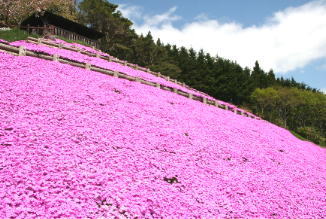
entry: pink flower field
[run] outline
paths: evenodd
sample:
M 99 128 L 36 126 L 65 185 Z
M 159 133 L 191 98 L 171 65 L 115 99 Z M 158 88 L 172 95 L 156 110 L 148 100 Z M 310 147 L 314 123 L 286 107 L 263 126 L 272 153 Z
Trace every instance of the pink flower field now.
M 189 99 L 167 91 L 56 62 L 23 56 L 13 56 L 0 51 L 0 218 L 197 218 L 326 218 L 326 151 L 318 146 L 298 139 L 288 131 L 263 120 L 252 119 Z

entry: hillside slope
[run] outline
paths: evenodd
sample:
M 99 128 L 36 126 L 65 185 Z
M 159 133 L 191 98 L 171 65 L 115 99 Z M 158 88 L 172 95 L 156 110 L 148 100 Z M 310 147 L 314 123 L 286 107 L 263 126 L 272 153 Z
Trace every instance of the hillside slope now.
M 59 63 L 28 57 L 17 57 L 0 52 L 0 218 L 16 217 L 25 218 L 37 216 L 43 218 L 66 217 L 96 218 L 101 217 L 172 217 L 260 217 L 323 218 L 326 214 L 325 186 L 326 176 L 326 151 L 314 144 L 297 139 L 288 131 L 262 120 L 253 119 L 194 101 L 167 91 Z

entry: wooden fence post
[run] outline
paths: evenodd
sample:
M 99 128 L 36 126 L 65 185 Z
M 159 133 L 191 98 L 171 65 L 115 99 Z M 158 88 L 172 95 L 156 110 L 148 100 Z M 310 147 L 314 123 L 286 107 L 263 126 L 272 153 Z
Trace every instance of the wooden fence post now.
M 206 104 L 207 104 L 208 100 L 207 102 L 208 99 L 205 97 L 203 97 L 203 103 Z
M 85 69 L 90 70 L 91 68 L 91 64 L 89 63 L 85 63 Z
M 193 94 L 189 93 L 188 96 L 188 98 L 193 99 Z
M 54 54 L 53 57 L 53 61 L 59 62 L 57 61 L 59 61 L 59 57 L 58 54 Z
M 115 70 L 113 76 L 116 77 L 118 77 L 118 72 L 116 71 Z
M 26 54 L 26 48 L 24 46 L 20 46 L 19 48 L 19 52 L 18 55 L 21 56 L 25 56 Z

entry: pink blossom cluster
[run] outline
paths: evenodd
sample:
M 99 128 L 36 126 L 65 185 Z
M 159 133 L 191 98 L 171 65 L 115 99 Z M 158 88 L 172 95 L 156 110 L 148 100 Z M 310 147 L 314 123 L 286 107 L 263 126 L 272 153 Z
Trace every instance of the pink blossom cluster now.
M 9 44 L 9 42 L 5 40 L 1 39 L 0 38 L 0 43 L 7 44 Z
M 14 56 L 0 52 L 0 218 L 116 218 L 193 218 L 197 217 L 208 218 L 325 218 L 326 212 L 326 151 L 314 144 L 297 139 L 288 131 L 262 120 L 251 119 L 159 89 L 60 63 L 24 56 Z

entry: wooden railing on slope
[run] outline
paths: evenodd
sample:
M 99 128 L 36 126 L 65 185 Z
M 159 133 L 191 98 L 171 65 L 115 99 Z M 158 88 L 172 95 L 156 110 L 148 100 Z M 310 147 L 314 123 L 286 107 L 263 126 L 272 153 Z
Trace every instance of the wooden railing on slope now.
M 99 43 L 95 40 L 90 39 L 86 37 L 80 35 L 76 33 L 66 30 L 62 28 L 57 27 L 53 25 L 37 26 L 32 26 L 28 25 L 26 26 L 20 26 L 20 29 L 27 31 L 29 33 L 35 33 L 39 35 L 44 35 L 51 34 L 53 35 L 65 37 L 66 39 L 73 40 L 78 40 L 83 42 L 92 46 L 99 47 Z
M 126 66 L 149 73 L 157 77 L 160 77 L 168 81 L 175 83 L 188 89 L 203 94 L 201 95 L 206 95 L 206 94 L 190 87 L 184 83 L 180 82 L 175 79 L 173 79 L 168 76 L 163 75 L 159 72 L 154 72 L 147 68 L 142 67 L 136 64 L 133 64 L 128 62 L 109 55 L 108 56 L 104 56 L 97 53 L 97 54 L 85 51 L 79 48 L 74 48 L 67 46 L 63 44 L 52 42 L 54 41 L 49 41 L 45 39 L 39 38 L 28 37 L 27 41 L 33 43 L 43 44 L 45 45 L 54 47 L 68 50 L 81 53 L 82 54 L 92 57 L 96 57 L 110 62 L 114 62 L 125 65 Z M 96 50 L 100 53 L 102 51 Z
M 115 77 L 125 79 L 131 81 L 135 81 L 147 85 L 159 88 L 163 90 L 169 91 L 188 98 L 210 105 L 234 112 L 237 114 L 241 115 L 255 119 L 259 119 L 259 118 L 238 109 L 234 109 L 230 108 L 226 105 L 218 103 L 218 101 L 186 92 L 182 90 L 154 82 L 148 81 L 138 77 L 130 76 L 124 73 L 120 72 L 93 66 L 88 63 L 84 63 L 62 58 L 57 55 L 51 55 L 43 53 L 40 53 L 28 50 L 23 46 L 18 47 L 0 43 L 0 50 L 4 51 L 13 55 L 24 56 L 29 56 L 43 59 L 48 60 L 56 61 L 62 63 L 90 70 L 106 74 Z

